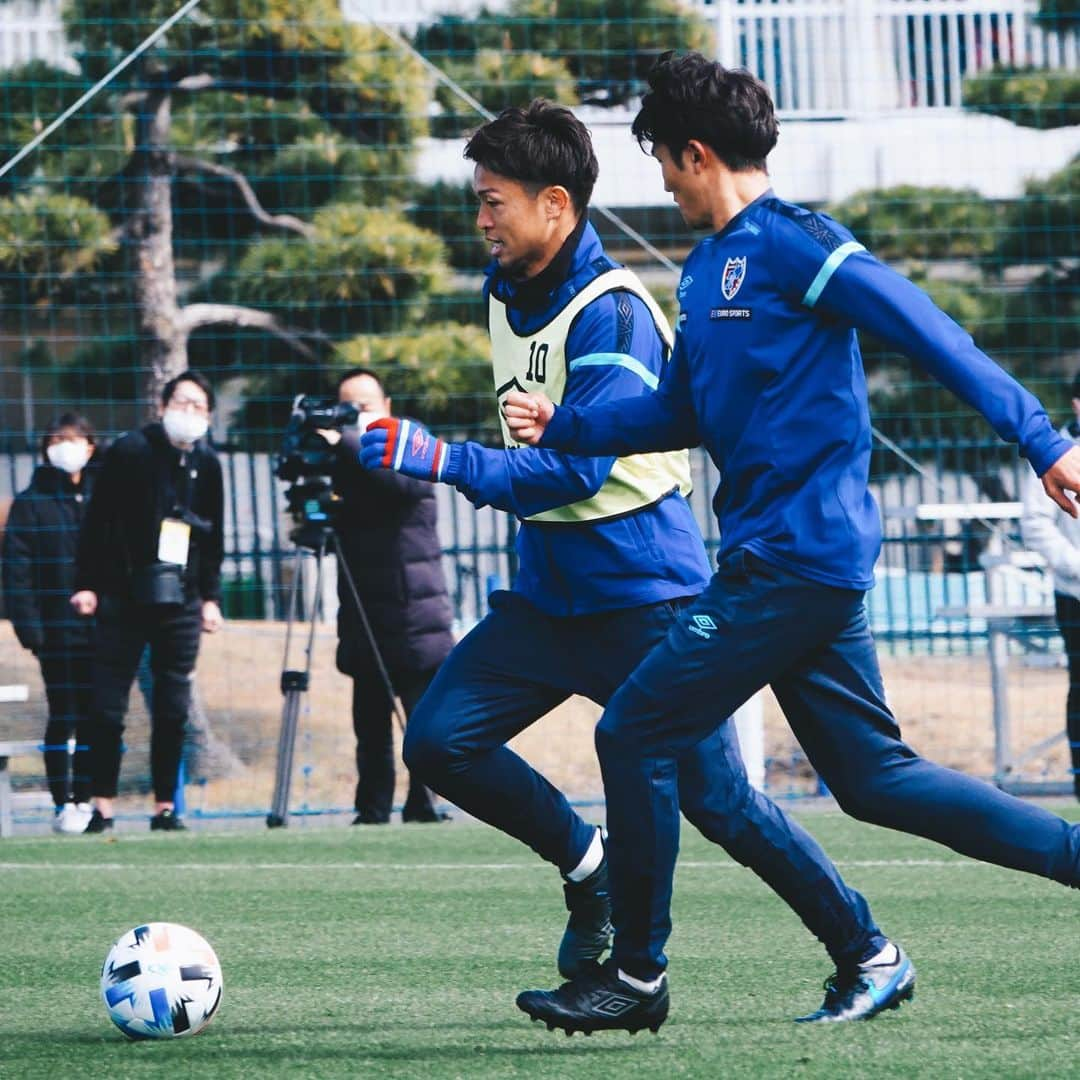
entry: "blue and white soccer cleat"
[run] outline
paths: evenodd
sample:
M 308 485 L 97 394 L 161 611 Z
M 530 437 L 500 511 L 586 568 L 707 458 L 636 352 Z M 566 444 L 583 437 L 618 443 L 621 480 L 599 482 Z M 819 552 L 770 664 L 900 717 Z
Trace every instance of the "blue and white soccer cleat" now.
M 870 1019 L 887 1009 L 898 1009 L 902 1002 L 913 999 L 916 978 L 914 966 L 902 948 L 890 942 L 877 956 L 848 972 L 836 972 L 825 981 L 826 996 L 820 1008 L 813 1013 L 795 1019 L 800 1023 L 839 1022 Z

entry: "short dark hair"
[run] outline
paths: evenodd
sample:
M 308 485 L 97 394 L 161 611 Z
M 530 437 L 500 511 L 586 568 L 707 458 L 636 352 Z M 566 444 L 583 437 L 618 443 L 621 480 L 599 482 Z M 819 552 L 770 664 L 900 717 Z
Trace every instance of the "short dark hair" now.
M 93 446 L 96 442 L 95 429 L 89 420 L 82 414 L 72 411 L 59 414 L 48 426 L 42 436 L 41 445 L 42 458 L 47 460 L 47 449 L 50 444 L 50 439 L 64 430 L 71 430 L 76 432 L 84 438 Z
M 161 404 L 166 406 L 178 385 L 183 382 L 189 382 L 198 386 L 206 394 L 209 410 L 213 411 L 215 404 L 215 397 L 213 389 L 208 379 L 202 373 L 192 369 L 188 369 L 168 381 L 163 387 L 161 393 Z
M 1080 398 L 1080 372 L 1077 372 L 1072 381 L 1070 396 L 1073 398 Z
M 384 397 L 386 396 L 386 390 L 382 380 L 373 370 L 365 367 L 354 367 L 343 373 L 338 379 L 335 386 L 335 394 L 339 395 L 342 387 L 347 382 L 354 378 L 365 376 L 371 378 L 378 386 Z
M 472 134 L 464 149 L 464 157 L 497 174 L 522 183 L 535 194 L 543 187 L 557 184 L 567 189 L 580 216 L 586 210 L 599 172 L 599 168 L 588 129 L 570 110 L 543 99 L 535 99 L 526 107 L 509 107 Z
M 660 57 L 648 74 L 649 89 L 642 98 L 641 107 L 633 122 L 632 133 L 644 149 L 644 143 L 664 145 L 679 166 L 688 141 L 695 139 L 709 146 L 731 171 L 766 170 L 766 158 L 777 142 L 779 128 L 772 100 L 765 85 L 746 69 L 728 69 L 696 52 L 679 55 L 670 50 Z

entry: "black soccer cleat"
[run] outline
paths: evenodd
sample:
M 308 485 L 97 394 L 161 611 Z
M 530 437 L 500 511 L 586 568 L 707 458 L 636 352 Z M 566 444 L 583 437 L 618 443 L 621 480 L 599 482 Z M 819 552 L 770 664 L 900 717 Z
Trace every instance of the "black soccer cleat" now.
M 579 1031 L 587 1035 L 599 1030 L 624 1030 L 633 1034 L 646 1028 L 655 1033 L 666 1019 L 669 1011 L 669 997 L 666 976 L 656 991 L 651 994 L 637 990 L 620 978 L 614 962 L 609 959 L 604 965 L 598 965 L 552 991 L 529 990 L 517 995 L 516 1004 L 533 1019 L 546 1023 L 548 1030 L 561 1029 L 569 1036 Z
M 104 817 L 96 807 L 92 812 L 90 819 L 83 831 L 84 834 L 98 834 L 112 831 L 114 826 L 114 819 Z
M 595 871 L 581 882 L 564 882 L 564 895 L 569 917 L 558 951 L 557 964 L 559 973 L 566 979 L 573 979 L 596 967 L 602 954 L 609 947 L 612 935 L 611 910 L 606 856 Z
M 165 809 L 150 818 L 150 831 L 186 831 L 186 826 L 182 818 L 178 817 L 172 809 Z
M 861 964 L 849 973 L 836 972 L 825 981 L 826 996 L 820 1008 L 813 1013 L 795 1019 L 800 1023 L 840 1022 L 871 1019 L 886 1010 L 899 1008 L 902 1002 L 913 999 L 916 977 L 914 966 L 903 950 L 897 945 L 888 943 L 892 953 L 883 960 Z

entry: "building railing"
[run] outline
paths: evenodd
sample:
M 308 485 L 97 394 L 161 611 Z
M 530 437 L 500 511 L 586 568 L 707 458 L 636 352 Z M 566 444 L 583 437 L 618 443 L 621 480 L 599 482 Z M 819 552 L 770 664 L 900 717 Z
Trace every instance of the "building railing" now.
M 718 59 L 730 66 L 746 66 L 768 84 L 783 115 L 797 117 L 847 117 L 902 110 L 962 107 L 962 79 L 996 65 L 1075 70 L 1080 66 L 1080 41 L 1076 32 L 1057 33 L 1037 23 L 1038 0 L 687 0 L 687 5 L 714 24 Z M 0 9 L 0 69 L 38 59 L 73 69 L 74 63 L 61 20 L 62 0 L 12 0 Z M 483 6 L 494 11 L 505 7 L 505 0 L 344 0 L 342 0 L 342 12 L 353 21 L 378 23 L 407 32 L 444 14 L 470 15 Z
M 63 0 L 9 0 L 0 7 L 0 70 L 22 65 L 35 60 L 43 61 L 66 70 L 77 70 L 71 47 L 66 39 L 61 13 Z
M 712 19 L 717 33 L 717 56 L 726 66 L 747 66 L 771 88 L 779 111 L 804 116 L 852 116 L 900 110 L 962 107 L 962 79 L 997 65 L 1076 70 L 1080 62 L 1077 34 L 1047 31 L 1034 18 L 1038 10 L 1037 0 L 701 0 L 695 5 Z

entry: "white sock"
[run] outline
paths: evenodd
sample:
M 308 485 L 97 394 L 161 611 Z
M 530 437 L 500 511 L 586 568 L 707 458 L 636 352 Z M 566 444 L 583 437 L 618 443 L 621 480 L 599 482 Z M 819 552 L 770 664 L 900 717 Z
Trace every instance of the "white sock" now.
M 593 838 L 587 850 L 577 866 L 566 875 L 566 879 L 571 882 L 578 882 L 582 881 L 594 872 L 601 864 L 604 852 L 600 828 L 595 830 Z
M 885 946 L 876 955 L 860 964 L 859 967 L 894 964 L 899 961 L 899 952 L 893 943 L 887 942 Z
M 657 978 L 651 981 L 645 981 L 637 979 L 627 974 L 619 968 L 618 973 L 619 979 L 632 987 L 642 993 L 651 994 L 655 993 L 661 986 L 666 975 L 662 972 Z

